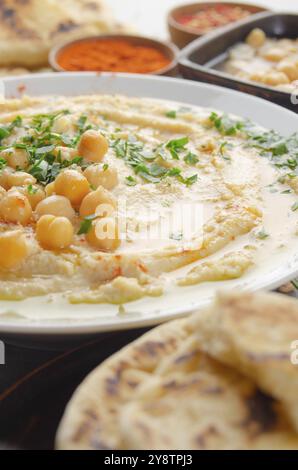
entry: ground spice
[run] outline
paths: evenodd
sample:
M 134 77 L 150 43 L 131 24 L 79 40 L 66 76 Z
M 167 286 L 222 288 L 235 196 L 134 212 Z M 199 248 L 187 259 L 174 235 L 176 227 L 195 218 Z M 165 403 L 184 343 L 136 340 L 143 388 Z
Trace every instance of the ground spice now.
M 177 22 L 196 31 L 201 34 L 206 33 L 214 29 L 242 19 L 250 15 L 250 12 L 238 6 L 226 5 L 218 4 L 201 10 L 196 13 L 192 14 L 184 14 L 177 18 Z
M 102 72 L 106 71 L 117 72 L 141 73 L 145 74 L 155 72 L 169 65 L 171 60 L 167 57 L 159 50 L 153 47 L 133 44 L 127 40 L 104 39 L 100 40 L 96 39 L 91 39 L 74 43 L 63 49 L 60 53 L 57 60 L 60 66 L 67 71 L 95 71 Z

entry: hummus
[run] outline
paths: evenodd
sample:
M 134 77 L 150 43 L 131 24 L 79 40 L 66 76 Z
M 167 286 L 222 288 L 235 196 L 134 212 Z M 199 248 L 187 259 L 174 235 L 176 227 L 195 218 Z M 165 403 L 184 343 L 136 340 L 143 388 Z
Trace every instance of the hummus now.
M 187 286 L 239 278 L 257 268 L 276 250 L 281 250 L 297 236 L 298 190 L 296 169 L 298 142 L 295 136 L 286 139 L 235 117 L 204 109 L 184 107 L 176 103 L 105 95 L 101 96 L 32 98 L 25 97 L 21 100 L 9 100 L 1 105 L 0 239 L 0 300 L 19 301 L 41 296 L 53 300 L 61 298 L 70 304 L 91 303 L 123 304 L 148 296 L 156 297 L 171 288 L 183 290 Z M 9 253 L 1 241 L 4 234 L 15 232 L 27 244 L 24 255 L 10 263 Z M 12 220 L 14 208 L 7 212 L 8 202 L 16 192 L 31 205 L 29 217 Z M 108 242 L 98 243 L 98 225 L 104 220 L 112 220 L 118 229 Z M 97 191 L 113 202 L 113 214 L 101 214 L 92 202 Z M 82 187 L 60 184 L 61 174 L 75 175 L 82 184 L 89 183 L 80 197 Z M 98 155 L 86 136 L 107 142 L 106 150 Z M 63 210 L 44 202 L 53 197 L 63 198 Z

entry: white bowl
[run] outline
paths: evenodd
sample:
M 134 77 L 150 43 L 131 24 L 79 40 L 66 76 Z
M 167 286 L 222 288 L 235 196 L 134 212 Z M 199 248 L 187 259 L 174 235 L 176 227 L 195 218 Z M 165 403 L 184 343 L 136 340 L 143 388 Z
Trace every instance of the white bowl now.
M 267 128 L 275 129 L 286 136 L 298 130 L 298 116 L 292 112 L 255 97 L 220 87 L 177 79 L 126 74 L 61 73 L 26 76 L 4 79 L 5 93 L 6 98 L 20 97 L 23 93 L 34 96 L 58 94 L 67 96 L 97 93 L 122 94 L 131 96 L 156 98 L 216 109 L 248 118 Z M 218 288 L 231 288 L 257 290 L 262 289 L 273 289 L 298 275 L 298 263 L 297 246 L 289 246 L 283 257 L 270 256 L 266 265 L 254 270 L 253 275 L 238 280 L 206 284 L 202 287 L 185 288 L 182 295 L 180 289 L 170 303 L 168 297 L 152 298 L 127 304 L 125 315 L 119 315 L 113 306 L 78 305 L 70 307 L 77 310 L 77 321 L 60 320 L 31 322 L 18 320 L 13 317 L 9 320 L 0 319 L 0 339 L 10 338 L 42 340 L 48 338 L 65 341 L 79 335 L 92 335 L 109 331 L 149 326 L 187 314 L 209 304 Z M 0 310 L 17 310 L 21 304 L 15 302 L 0 302 Z M 43 308 L 43 298 L 34 298 L 31 306 L 37 310 Z M 96 315 L 87 320 L 91 308 Z

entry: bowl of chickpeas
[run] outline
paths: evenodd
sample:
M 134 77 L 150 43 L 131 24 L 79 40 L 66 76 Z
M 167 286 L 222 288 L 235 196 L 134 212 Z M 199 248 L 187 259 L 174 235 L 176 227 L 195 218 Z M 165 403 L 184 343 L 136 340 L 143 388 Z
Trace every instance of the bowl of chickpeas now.
M 295 97 L 298 93 L 298 34 L 297 30 L 298 14 L 279 14 L 266 12 L 258 14 L 253 18 L 247 19 L 237 24 L 225 27 L 203 38 L 196 40 L 182 51 L 180 58 L 180 70 L 185 78 L 197 80 L 231 88 L 258 96 L 294 110 L 297 106 Z

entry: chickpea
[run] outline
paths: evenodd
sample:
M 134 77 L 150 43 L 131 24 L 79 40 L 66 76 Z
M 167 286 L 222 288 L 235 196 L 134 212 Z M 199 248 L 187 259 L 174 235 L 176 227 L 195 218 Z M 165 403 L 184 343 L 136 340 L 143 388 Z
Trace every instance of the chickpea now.
M 115 251 L 119 247 L 121 243 L 118 224 L 116 219 L 111 217 L 107 217 L 94 221 L 91 229 L 86 236 L 86 239 L 91 246 L 100 250 L 105 251 Z
M 38 241 L 43 248 L 54 250 L 64 249 L 70 246 L 72 243 L 74 235 L 74 231 L 73 227 L 71 223 L 67 218 L 63 217 L 56 217 L 52 215 L 43 215 L 37 223 L 36 228 L 36 236 Z
M 14 268 L 24 260 L 29 254 L 29 247 L 26 238 L 25 234 L 20 230 L 16 230 L 14 231 L 8 231 L 0 234 L 0 264 L 1 268 L 8 269 Z
M 91 185 L 96 188 L 100 186 L 104 187 L 105 189 L 110 190 L 114 189 L 118 184 L 118 174 L 115 168 L 109 166 L 105 169 L 104 165 L 97 164 L 91 165 L 84 171 L 84 175 L 88 180 Z
M 1 186 L 0 187 L 0 201 L 5 194 L 6 194 L 6 190 Z
M 74 206 L 78 206 L 82 201 L 86 195 L 90 192 L 90 188 L 89 183 L 85 176 L 78 171 L 70 169 L 67 169 L 58 175 L 57 179 L 55 181 L 55 190 L 56 194 L 67 197 Z
M 57 159 L 59 156 L 61 159 L 61 161 L 70 161 L 74 159 L 78 154 L 77 150 L 72 148 L 60 146 L 57 146 L 53 152 Z
M 14 149 L 12 148 L 1 152 L 1 156 L 6 159 L 8 165 L 14 169 L 24 169 L 28 167 L 29 161 L 28 156 L 26 151 L 22 149 Z
M 259 47 L 263 46 L 266 40 L 266 35 L 263 30 L 262 30 L 258 28 L 254 28 L 248 36 L 247 35 L 246 42 L 247 44 L 254 48 L 259 48 Z
M 267 49 L 262 53 L 262 57 L 267 60 L 273 62 L 279 62 L 285 58 L 287 54 L 286 50 L 277 47 L 273 47 L 268 49 Z
M 293 61 L 288 60 L 284 60 L 277 66 L 277 70 L 280 72 L 282 72 L 287 75 L 288 78 L 291 82 L 297 80 L 298 78 L 298 64 Z
M 265 74 L 263 74 L 265 73 L 255 72 L 253 73 L 249 76 L 250 80 L 255 81 L 259 83 L 265 83 Z
M 5 189 L 9 189 L 10 187 L 8 183 L 8 179 L 10 175 L 11 175 L 14 173 L 13 169 L 9 167 L 5 167 L 4 169 L 0 171 L 0 185 Z
M 30 185 L 26 187 L 21 187 L 17 188 L 17 190 L 27 197 L 31 206 L 32 210 L 35 210 L 36 206 L 44 199 L 45 199 L 45 193 L 44 189 L 40 186 L 36 185 Z
M 46 197 L 47 197 L 51 196 L 55 194 L 55 183 L 54 181 L 50 183 L 45 187 L 45 191 Z
M 55 133 L 63 134 L 64 133 L 69 133 L 72 129 L 72 123 L 70 117 L 66 116 L 62 116 L 56 119 L 55 119 L 54 123 L 52 127 L 52 131 Z
M 33 184 L 32 185 L 36 183 L 36 179 L 31 175 L 25 172 L 19 171 L 11 173 L 10 172 L 7 176 L 7 181 L 8 189 L 13 187 L 16 186 L 27 186 L 31 184 Z
M 282 72 L 276 72 L 271 72 L 267 75 L 264 78 L 264 83 L 265 83 L 272 86 L 284 84 L 288 84 L 289 82 L 289 80 L 286 74 Z
M 107 140 L 100 132 L 93 130 L 88 130 L 82 135 L 78 145 L 78 154 L 85 159 L 89 161 L 97 163 L 102 161 L 105 155 L 108 151 L 109 145 Z
M 17 190 L 14 189 L 9 191 L 4 195 L 0 201 L 0 218 L 6 222 L 11 223 L 19 223 L 23 225 L 27 225 L 30 221 L 32 216 L 32 209 L 27 197 Z
M 117 203 L 115 199 L 107 190 L 100 186 L 97 190 L 90 193 L 84 198 L 80 207 L 80 217 L 86 217 L 97 213 L 101 216 L 109 216 L 117 207 Z M 100 208 L 104 212 L 100 213 Z
M 69 200 L 66 197 L 62 196 L 53 195 L 44 199 L 37 205 L 36 209 L 36 213 L 38 217 L 45 215 L 52 215 L 58 217 L 64 217 L 71 220 L 75 217 L 75 212 L 71 205 Z

